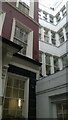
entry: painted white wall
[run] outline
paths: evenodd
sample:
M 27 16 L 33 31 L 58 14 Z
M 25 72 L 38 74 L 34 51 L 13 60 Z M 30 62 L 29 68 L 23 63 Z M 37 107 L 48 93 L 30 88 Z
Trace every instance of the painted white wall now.
M 41 19 L 39 19 L 39 24 L 44 27 L 56 32 L 57 32 L 66 24 L 67 20 L 66 21 L 67 16 L 66 16 L 56 25 L 52 24 L 49 22 L 45 21 Z
M 56 95 L 63 94 L 61 93 L 66 93 L 67 90 L 65 84 L 68 83 L 66 78 L 68 77 L 67 72 L 67 70 L 62 70 L 64 71 L 61 71 L 57 73 L 50 76 L 44 78 L 38 81 L 37 80 L 36 91 L 36 112 L 37 118 L 56 118 L 57 117 L 56 114 L 56 106 L 52 103 L 51 102 L 50 97 Z
M 53 45 L 46 43 L 42 41 L 39 41 L 39 50 L 45 53 L 48 53 L 52 55 L 60 57 L 61 56 L 68 52 L 68 46 L 67 48 L 68 42 L 68 41 L 64 42 L 61 46 L 57 47 Z

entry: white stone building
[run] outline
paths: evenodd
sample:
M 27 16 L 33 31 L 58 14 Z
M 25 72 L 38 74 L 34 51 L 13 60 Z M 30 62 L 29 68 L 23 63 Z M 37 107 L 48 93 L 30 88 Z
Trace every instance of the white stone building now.
M 66 120 L 65 119 L 66 116 L 68 119 L 68 106 L 67 102 L 68 84 L 68 80 L 67 82 L 68 76 L 68 55 L 68 20 L 67 15 L 68 17 L 68 12 L 67 10 L 68 4 L 66 0 L 60 1 L 62 0 L 56 1 L 55 0 L 51 7 L 50 4 L 47 8 L 46 4 L 40 3 L 39 4 L 39 25 L 40 23 L 39 32 L 39 45 L 40 57 L 40 61 L 42 64 L 40 71 L 40 79 L 41 80 L 37 81 L 37 88 L 36 111 L 37 118 L 62 118 L 62 120 Z

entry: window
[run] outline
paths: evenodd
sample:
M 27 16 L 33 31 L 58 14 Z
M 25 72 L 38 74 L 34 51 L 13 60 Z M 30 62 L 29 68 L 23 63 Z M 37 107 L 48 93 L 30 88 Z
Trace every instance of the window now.
M 27 5 L 23 2 L 19 2 L 19 9 L 26 14 L 29 15 L 29 6 Z
M 51 70 L 50 59 L 50 55 L 48 54 L 46 54 L 46 59 L 45 57 L 46 61 L 46 75 L 50 75 L 51 74 Z
M 47 20 L 47 14 L 44 10 L 43 12 L 43 19 L 46 20 Z
M 62 30 L 60 31 L 59 31 L 58 35 L 59 33 L 59 38 L 60 44 L 64 42 L 63 30 L 62 32 Z
M 23 114 L 24 110 L 23 112 L 24 102 L 24 93 L 25 79 L 23 78 L 24 79 L 20 79 L 13 77 L 8 76 L 6 86 L 5 85 L 6 89 L 4 96 L 3 111 L 3 116 L 4 118 L 9 117 L 25 117 L 23 116 L 24 112 Z
M 63 18 L 66 14 L 66 9 L 64 5 L 61 11 L 62 11 Z
M 54 21 L 53 15 L 52 17 L 50 14 L 50 23 L 53 23 Z
M 60 14 L 59 12 L 56 16 L 56 19 L 57 23 L 60 22 L 61 19 Z
M 40 50 L 39 55 L 39 62 L 42 63 L 42 52 Z M 39 77 L 42 77 L 42 64 L 39 71 Z
M 56 45 L 55 33 L 53 32 L 51 32 L 51 36 L 52 44 L 55 45 Z
M 40 50 L 39 55 L 39 62 L 42 63 L 42 52 Z
M 48 30 L 45 30 L 44 28 L 44 41 L 48 43 L 49 43 L 49 39 Z
M 67 67 L 68 65 L 68 54 L 66 54 L 63 56 L 62 57 L 63 68 Z
M 66 103 L 61 103 L 63 104 L 59 103 L 61 104 L 57 104 L 57 116 L 58 120 L 63 119 L 61 120 L 66 120 L 68 117 L 68 104 Z
M 41 14 L 42 10 L 40 9 L 39 8 L 38 13 L 39 18 L 41 18 Z
M 41 40 L 41 27 L 39 27 L 39 40 Z
M 59 71 L 58 59 L 59 58 L 54 56 L 53 59 L 54 57 L 54 71 L 55 73 Z
M 39 32 L 39 41 L 41 41 L 41 34 Z
M 66 30 L 66 37 L 68 41 L 68 25 L 67 23 L 65 28 Z
M 16 24 L 15 30 L 14 41 L 15 43 L 22 46 L 23 47 L 21 51 L 20 52 L 25 55 L 26 55 L 27 46 L 28 34 L 28 33 L 25 28 L 24 30 L 24 27 L 20 27 L 20 26 Z

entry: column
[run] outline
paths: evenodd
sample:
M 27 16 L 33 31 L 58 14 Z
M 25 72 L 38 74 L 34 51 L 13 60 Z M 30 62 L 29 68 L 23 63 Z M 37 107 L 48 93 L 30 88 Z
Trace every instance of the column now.
M 47 16 L 47 21 L 50 22 L 50 18 L 48 13 Z
M 42 75 L 45 76 L 46 76 L 46 57 L 45 53 L 42 53 Z
M 44 41 L 44 27 L 41 27 L 41 40 Z
M 61 20 L 63 17 L 62 10 L 61 12 L 60 10 L 60 14 Z
M 17 8 L 19 5 L 19 1 L 21 0 L 17 0 L 16 5 Z
M 64 40 L 65 42 L 67 38 L 66 37 L 66 31 L 64 27 L 63 30 Z
M 51 74 L 55 73 L 54 72 L 54 60 L 53 56 L 50 56 L 50 60 L 51 70 Z
M 59 69 L 62 70 L 63 68 L 62 59 L 60 58 L 58 59 Z
M 31 31 L 28 36 L 27 45 L 28 43 L 26 51 L 26 56 L 30 58 L 34 57 L 33 56 L 33 31 Z
M 49 43 L 52 44 L 51 37 L 51 30 L 49 30 L 48 33 L 49 39 Z
M 59 37 L 58 33 L 55 34 L 56 42 L 56 46 L 59 46 L 60 44 Z
M 30 0 L 30 4 L 29 15 L 30 17 L 34 18 L 34 0 Z

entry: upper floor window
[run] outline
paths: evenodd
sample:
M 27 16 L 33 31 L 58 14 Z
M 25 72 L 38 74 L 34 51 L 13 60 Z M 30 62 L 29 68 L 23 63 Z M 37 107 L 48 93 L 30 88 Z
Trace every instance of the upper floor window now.
M 39 62 L 43 64 L 42 61 L 42 52 L 40 50 L 39 55 Z M 41 65 L 39 72 L 39 77 L 42 77 L 42 67 Z
M 40 50 L 39 55 L 39 62 L 43 63 L 42 62 L 42 52 Z
M 59 33 L 59 38 L 60 44 L 64 42 L 63 30 L 62 32 L 62 30 L 60 31 L 59 31 L 58 35 Z
M 68 65 L 68 54 L 66 54 L 63 56 L 62 57 L 63 68 L 67 67 Z
M 43 19 L 46 20 L 47 20 L 47 14 L 44 10 L 43 12 Z
M 26 14 L 29 15 L 29 6 L 25 4 L 25 3 L 21 1 L 20 3 L 19 1 L 19 9 Z
M 48 54 L 47 53 L 45 58 L 46 60 L 46 75 L 50 75 L 51 74 L 51 70 L 50 59 L 50 55 Z
M 56 21 L 57 23 L 60 22 L 61 19 L 60 14 L 59 12 L 56 16 Z
M 41 27 L 39 27 L 39 40 L 41 40 Z
M 54 23 L 54 17 L 50 15 L 50 23 Z
M 51 40 L 53 45 L 56 45 L 55 33 L 56 32 L 51 32 Z
M 66 14 L 66 9 L 64 5 L 61 11 L 62 11 L 63 18 Z
M 65 28 L 66 30 L 66 37 L 68 41 L 68 25 L 67 23 Z
M 40 9 L 39 8 L 38 13 L 39 18 L 41 18 L 41 14 L 42 10 Z
M 49 43 L 49 39 L 48 30 L 44 29 L 44 41 L 48 43 Z
M 22 46 L 22 48 L 20 52 L 21 53 L 25 55 L 26 55 L 27 47 L 28 41 L 28 37 L 29 31 L 28 33 L 27 29 L 20 25 L 16 23 L 15 29 L 14 42 L 17 44 Z
M 59 70 L 59 66 L 58 61 L 58 57 L 54 56 L 53 59 L 54 57 L 54 72 L 60 71 Z

